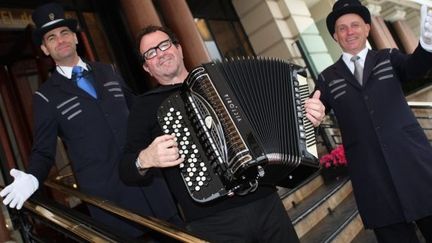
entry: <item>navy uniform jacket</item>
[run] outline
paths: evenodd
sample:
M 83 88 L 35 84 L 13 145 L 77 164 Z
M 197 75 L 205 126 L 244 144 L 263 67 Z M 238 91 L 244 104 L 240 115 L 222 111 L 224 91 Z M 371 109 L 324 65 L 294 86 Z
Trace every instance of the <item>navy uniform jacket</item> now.
M 95 99 L 79 88 L 74 83 L 55 71 L 34 95 L 33 103 L 34 113 L 34 140 L 28 172 L 34 175 L 42 185 L 55 161 L 56 139 L 58 135 L 65 144 L 79 188 L 82 192 L 103 198 L 114 202 L 123 207 L 143 215 L 154 216 L 166 220 L 177 214 L 168 190 L 163 178 L 154 178 L 150 186 L 134 187 L 123 184 L 119 177 L 118 164 L 121 158 L 125 141 L 128 112 L 122 87 L 124 82 L 110 65 L 98 63 L 90 63 L 90 73 L 99 97 Z M 107 222 L 101 212 L 92 208 L 92 215 Z M 116 222 L 111 223 L 116 229 L 121 228 Z
M 340 128 L 348 162 L 348 168 L 360 214 L 366 227 L 373 228 L 395 223 L 415 220 L 432 214 L 432 149 L 426 137 L 406 101 L 401 87 L 401 83 L 423 75 L 432 67 L 432 54 L 425 51 L 419 46 L 412 55 L 406 55 L 395 49 L 388 49 L 377 51 L 369 50 L 365 61 L 363 87 L 361 87 L 341 58 L 336 63 L 329 67 L 320 74 L 317 84 L 322 93 L 321 98 L 327 110 L 332 108 L 337 118 Z

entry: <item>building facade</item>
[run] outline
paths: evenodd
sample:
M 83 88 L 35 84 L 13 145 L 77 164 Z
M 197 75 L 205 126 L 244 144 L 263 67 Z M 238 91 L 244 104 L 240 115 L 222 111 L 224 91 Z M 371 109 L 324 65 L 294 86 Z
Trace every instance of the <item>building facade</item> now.
M 78 19 L 80 27 L 79 38 L 79 52 L 84 58 L 115 64 L 136 93 L 142 93 L 154 86 L 154 82 L 143 72 L 137 56 L 134 37 L 142 27 L 150 24 L 167 26 L 175 32 L 182 44 L 186 65 L 189 69 L 212 60 L 242 56 L 263 56 L 280 58 L 308 68 L 311 89 L 318 73 L 336 61 L 340 55 L 340 49 L 328 32 L 324 20 L 331 10 L 334 0 L 162 0 L 111 0 L 105 1 L 63 0 L 59 2 L 64 6 L 68 17 Z M 32 9 L 48 1 L 12 0 L 0 1 L 0 146 L 1 168 L 0 182 L 5 182 L 7 171 L 12 168 L 26 169 L 32 141 L 32 123 L 31 98 L 33 93 L 41 83 L 45 81 L 54 65 L 31 40 L 32 25 L 31 16 Z M 398 48 L 410 54 L 418 44 L 419 28 L 419 11 L 421 2 L 432 6 L 432 0 L 362 0 L 373 16 L 369 44 L 373 48 Z M 68 161 L 63 148 L 59 145 L 56 174 L 67 175 L 71 172 L 67 168 Z M 9 240 L 7 227 L 8 217 L 0 214 L 0 241 Z M 430 95 L 418 92 L 411 96 L 421 101 Z M 69 203 L 63 196 L 56 199 Z M 421 83 L 410 89 L 417 90 Z

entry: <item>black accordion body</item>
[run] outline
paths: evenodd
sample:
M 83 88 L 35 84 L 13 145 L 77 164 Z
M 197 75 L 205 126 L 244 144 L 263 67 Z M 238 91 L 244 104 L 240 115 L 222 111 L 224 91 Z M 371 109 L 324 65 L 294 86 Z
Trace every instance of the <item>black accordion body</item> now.
M 189 193 L 196 202 L 207 202 L 228 195 L 242 195 L 255 190 L 259 183 L 278 185 L 293 188 L 319 169 L 319 164 L 316 158 L 316 148 L 314 130 L 312 125 L 304 115 L 303 101 L 309 96 L 309 90 L 305 78 L 299 74 L 302 69 L 283 60 L 260 58 L 246 58 L 204 64 L 190 73 L 181 90 L 168 97 L 160 106 L 158 112 L 158 120 L 165 134 L 175 134 L 177 141 L 180 155 L 186 159 L 180 166 L 180 172 Z

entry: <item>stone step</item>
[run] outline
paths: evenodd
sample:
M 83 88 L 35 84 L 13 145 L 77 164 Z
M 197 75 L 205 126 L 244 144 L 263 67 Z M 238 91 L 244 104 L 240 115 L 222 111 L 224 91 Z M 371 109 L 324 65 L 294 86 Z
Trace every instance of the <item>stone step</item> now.
M 328 208 L 329 214 L 319 222 L 306 234 L 301 238 L 301 243 L 328 242 L 349 242 L 364 228 L 358 215 L 357 209 L 354 197 L 351 192 L 343 201 L 334 208 Z
M 301 203 L 302 201 L 313 193 L 321 186 L 322 186 L 324 182 L 322 178 L 318 172 L 310 177 L 296 188 L 290 189 L 278 187 L 278 192 L 286 210 L 290 209 Z
M 296 206 L 289 208 L 288 213 L 293 222 L 296 232 L 300 238 L 306 234 L 344 200 L 352 191 L 351 183 L 347 177 L 343 177 L 338 180 L 335 180 L 326 184 L 322 184 L 315 190 L 302 200 L 293 204 Z M 285 201 L 285 198 L 281 199 Z

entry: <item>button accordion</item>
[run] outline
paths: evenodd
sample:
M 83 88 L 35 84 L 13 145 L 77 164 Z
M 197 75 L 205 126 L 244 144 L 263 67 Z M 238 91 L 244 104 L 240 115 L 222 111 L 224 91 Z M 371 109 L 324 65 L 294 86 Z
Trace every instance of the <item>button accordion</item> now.
M 207 202 L 228 195 L 243 195 L 255 190 L 258 184 L 271 184 L 291 188 L 296 186 L 318 170 L 319 164 L 316 158 L 316 144 L 313 126 L 305 116 L 303 101 L 310 95 L 305 76 L 299 75 L 304 71 L 299 67 L 279 59 L 261 58 L 245 58 L 204 64 L 194 69 L 188 76 L 181 89 L 168 97 L 159 108 L 157 116 L 163 132 L 167 134 L 175 134 L 180 154 L 185 160 L 179 166 L 180 172 L 190 196 L 197 202 Z

